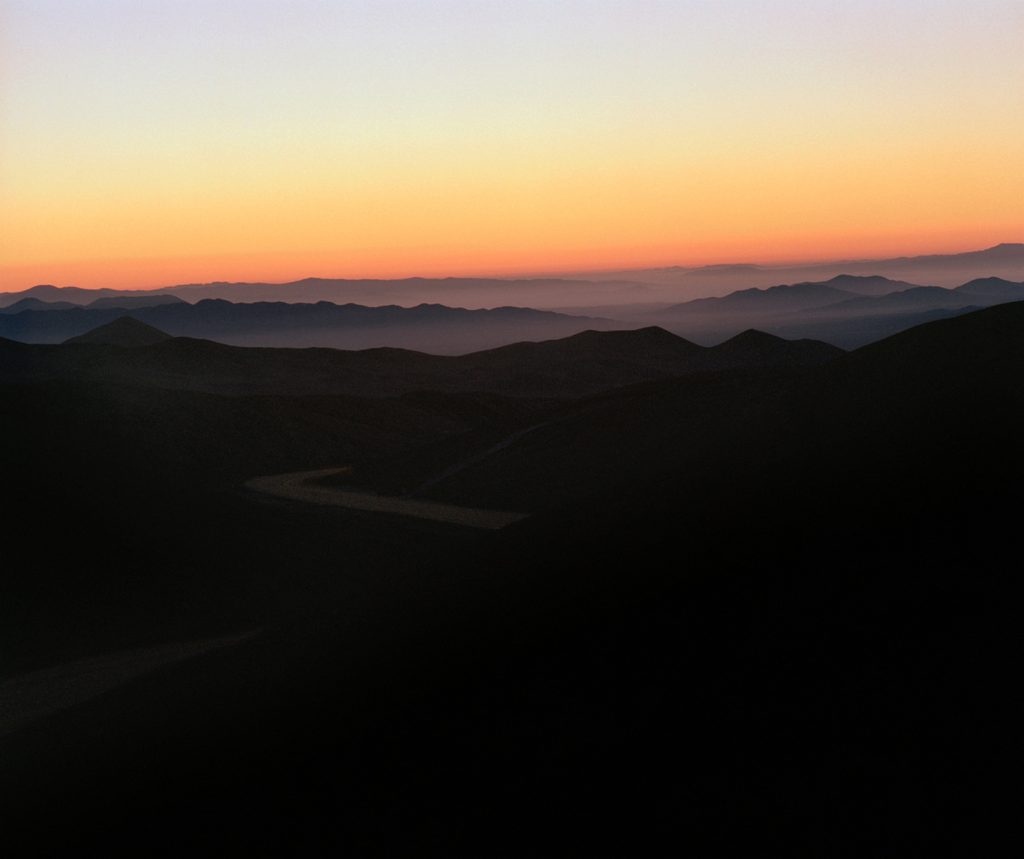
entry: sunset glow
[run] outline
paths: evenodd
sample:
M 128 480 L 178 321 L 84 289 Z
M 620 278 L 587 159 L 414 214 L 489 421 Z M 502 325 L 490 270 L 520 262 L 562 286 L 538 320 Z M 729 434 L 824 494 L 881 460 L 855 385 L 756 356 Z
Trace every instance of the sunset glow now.
M 138 288 L 193 281 L 518 273 L 735 261 L 773 261 L 961 251 L 1024 236 L 1024 5 L 1019 2 L 550 2 L 354 2 L 230 0 L 163 2 L 0 0 L 0 290 L 17 290 L 40 282 Z

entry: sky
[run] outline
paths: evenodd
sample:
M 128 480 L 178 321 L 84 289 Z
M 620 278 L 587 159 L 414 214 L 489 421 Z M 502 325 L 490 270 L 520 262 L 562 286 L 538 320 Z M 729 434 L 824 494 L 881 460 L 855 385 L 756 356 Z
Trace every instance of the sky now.
M 0 291 L 47 283 L 138 288 L 197 281 L 509 274 L 729 262 L 770 262 L 956 252 L 1024 238 L 1024 0 L 676 0 L 672 2 L 549 0 L 0 0 Z

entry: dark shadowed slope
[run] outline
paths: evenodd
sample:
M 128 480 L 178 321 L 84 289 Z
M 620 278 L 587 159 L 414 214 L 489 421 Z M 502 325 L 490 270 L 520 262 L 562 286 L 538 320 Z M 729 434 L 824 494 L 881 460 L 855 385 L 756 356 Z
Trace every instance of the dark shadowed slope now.
M 886 369 L 898 367 L 900 372 L 891 374 L 885 386 L 906 392 L 908 402 L 914 402 L 909 395 L 919 379 L 928 376 L 937 382 L 946 378 L 950 385 L 949 398 L 967 392 L 972 376 L 1015 399 L 1024 392 L 1024 378 L 1018 372 L 1024 359 L 1024 300 L 971 312 L 953 319 L 943 320 L 920 326 L 857 350 L 843 360 L 860 372 L 870 372 L 874 380 L 879 380 Z M 972 417 L 965 408 L 965 417 Z
M 6 848 L 19 854 L 19 836 L 39 855 L 788 856 L 887 857 L 996 855 L 978 822 L 996 806 L 986 765 L 1004 759 L 1018 724 L 1012 715 L 1019 612 L 1015 572 L 1021 477 L 1024 474 L 1024 305 L 1004 306 L 928 325 L 815 369 L 725 373 L 659 382 L 571 405 L 561 420 L 524 436 L 482 463 L 521 491 L 546 468 L 539 486 L 566 501 L 565 479 L 591 470 L 572 504 L 550 504 L 546 512 L 484 538 L 456 543 L 432 530 L 327 516 L 328 508 L 268 506 L 229 493 L 203 502 L 202 496 L 127 493 L 125 520 L 84 505 L 80 482 L 55 480 L 65 463 L 49 472 L 47 513 L 61 523 L 64 541 L 94 561 L 90 575 L 60 563 L 6 571 L 19 601 L 1 630 L 21 646 L 47 619 L 54 635 L 70 635 L 68 604 L 147 628 L 175 603 L 184 616 L 237 617 L 238 605 L 261 594 L 267 631 L 255 640 L 175 664 L 0 739 L 0 807 Z M 51 546 L 36 506 L 14 521 L 12 531 L 31 546 Z M 35 431 L 57 415 L 69 434 L 83 422 L 53 396 Z M 17 449 L 24 457 L 38 455 L 52 440 L 27 432 Z M 495 492 L 496 483 L 470 480 L 463 489 Z M 292 613 L 272 613 L 288 597 Z
M 446 480 L 431 484 L 427 494 L 445 501 L 529 510 L 565 502 L 607 486 L 622 484 L 688 464 L 696 467 L 695 452 L 704 449 L 703 434 L 710 432 L 738 457 L 744 457 L 746 444 L 759 444 L 748 425 L 754 419 L 768 439 L 775 423 L 788 420 L 794 412 L 845 416 L 832 427 L 818 431 L 805 440 L 811 445 L 837 443 L 851 425 L 872 427 L 887 408 L 927 412 L 930 397 L 941 396 L 946 411 L 960 419 L 974 420 L 972 403 L 982 389 L 994 400 L 1002 390 L 1014 403 L 1024 389 L 1024 342 L 1019 335 L 1024 328 L 1024 303 L 1018 302 L 919 327 L 813 369 L 776 368 L 690 377 L 627 388 L 566 407 L 507 446 L 459 471 Z M 721 346 L 738 352 L 776 346 L 768 336 L 753 331 Z M 454 462 L 467 454 L 455 449 L 449 455 Z

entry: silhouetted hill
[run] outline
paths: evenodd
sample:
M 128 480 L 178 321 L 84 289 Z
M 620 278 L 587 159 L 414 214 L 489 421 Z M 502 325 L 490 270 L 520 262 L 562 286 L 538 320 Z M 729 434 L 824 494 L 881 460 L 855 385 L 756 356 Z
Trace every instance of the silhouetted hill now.
M 705 349 L 659 328 L 649 328 L 626 331 L 585 331 L 567 338 L 538 342 L 524 342 L 463 356 L 455 367 L 464 379 L 487 379 L 481 389 L 496 388 L 509 392 L 555 395 L 591 393 L 647 379 L 668 377 L 693 371 L 696 362 Z
M 243 348 L 190 338 L 163 338 L 141 346 L 108 334 L 101 328 L 102 340 L 86 334 L 61 346 L 7 342 L 0 378 L 8 381 L 65 378 L 232 394 L 343 394 L 383 398 L 416 391 L 483 392 L 524 397 L 578 397 L 633 383 L 725 368 L 800 364 L 812 365 L 839 353 L 835 348 L 814 342 L 791 343 L 775 338 L 758 348 L 745 350 L 730 346 L 705 349 L 656 327 L 631 331 L 588 331 L 558 340 L 519 343 L 462 356 L 438 356 L 397 349 L 361 350 Z M 147 326 L 124 316 L 112 326 Z M 116 347 L 134 344 L 130 362 Z
M 656 474 L 671 466 L 680 468 L 700 442 L 690 433 L 710 431 L 734 439 L 745 415 L 786 399 L 779 391 L 790 391 L 803 411 L 814 401 L 825 414 L 832 410 L 860 426 L 880 411 L 871 401 L 886 391 L 895 404 L 901 398 L 910 408 L 921 409 L 926 398 L 950 383 L 950 377 L 968 379 L 984 373 L 984 382 L 1024 391 L 1011 368 L 1021 367 L 1024 348 L 1017 333 L 1024 329 L 1024 303 L 1014 303 L 924 325 L 814 368 L 804 359 L 797 370 L 787 370 L 781 360 L 770 364 L 757 358 L 762 349 L 778 350 L 801 346 L 752 331 L 717 347 L 726 354 L 744 355 L 744 371 L 689 377 L 625 388 L 558 412 L 515 443 L 431 486 L 430 496 L 459 503 L 473 502 L 503 509 L 534 509 L 581 496 L 598 488 Z M 942 394 L 952 409 L 957 395 L 973 401 L 977 394 L 966 381 Z M 468 458 L 471 440 L 466 439 L 467 452 L 451 451 L 451 459 Z M 874 355 L 887 355 L 883 368 L 875 367 Z M 910 362 L 910 350 L 928 360 Z M 860 372 L 856 387 L 848 380 Z M 688 416 L 702 414 L 695 425 Z
M 90 344 L 129 347 L 149 346 L 170 339 L 169 335 L 151 326 L 130 317 L 122 316 L 93 330 L 65 341 L 68 344 Z
M 812 340 L 788 340 L 753 329 L 749 329 L 708 350 L 714 357 L 714 369 L 720 369 L 792 366 L 811 366 L 829 361 L 843 354 L 843 350 L 830 344 Z
M 1024 339 L 1020 335 L 1024 328 L 1024 300 L 978 310 L 950 319 L 941 320 L 919 326 L 851 352 L 844 360 L 861 372 L 869 370 L 876 381 L 892 368 L 900 367 L 887 384 L 904 390 L 909 404 L 915 399 L 909 395 L 920 378 L 928 375 L 937 383 L 946 378 L 958 393 L 966 393 L 972 376 L 987 385 L 1005 386 L 1006 393 L 1015 399 L 1024 393 L 1024 384 L 1017 372 L 1024 364 Z

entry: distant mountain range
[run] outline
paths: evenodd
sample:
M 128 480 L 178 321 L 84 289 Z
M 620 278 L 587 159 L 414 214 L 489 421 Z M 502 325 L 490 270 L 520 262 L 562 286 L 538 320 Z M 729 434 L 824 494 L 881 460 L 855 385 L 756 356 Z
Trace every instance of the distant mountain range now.
M 130 302 L 125 308 L 108 296 L 86 307 L 55 309 L 30 308 L 16 313 L 0 314 L 0 336 L 25 342 L 56 343 L 83 334 L 126 314 L 172 335 L 211 339 L 234 345 L 294 347 L 330 347 L 355 349 L 387 346 L 418 349 L 440 354 L 469 352 L 526 339 L 544 339 L 570 335 L 586 329 L 617 327 L 611 321 L 515 307 L 504 307 L 491 310 L 469 310 L 434 304 L 406 308 L 395 306 L 372 307 L 321 302 L 314 304 L 277 302 L 236 303 L 210 298 L 191 304 L 172 296 L 169 301 L 152 304 L 148 298 L 119 298 L 118 302 Z M 140 299 L 142 306 L 132 304 Z
M 72 297 L 84 301 L 66 300 L 45 300 L 37 294 L 27 294 L 39 289 L 43 295 L 62 295 L 61 288 L 54 287 L 46 288 L 37 287 L 26 291 L 24 297 L 5 306 L 0 306 L 0 314 L 11 315 L 30 310 L 35 311 L 49 311 L 83 309 L 135 309 L 173 304 L 183 304 L 188 302 L 174 295 L 163 293 L 136 295 L 124 293 L 117 293 L 96 297 L 96 293 L 106 293 L 112 291 L 104 290 L 90 291 L 67 288 L 73 290 Z
M 931 286 L 920 286 L 879 277 L 862 278 L 844 275 L 819 283 L 805 283 L 741 290 L 720 298 L 705 298 L 679 304 L 650 314 L 651 319 L 680 334 L 706 342 L 714 342 L 740 329 L 755 326 L 783 337 L 812 337 L 846 348 L 854 348 L 924 322 L 984 307 L 1024 299 L 1024 285 L 992 277 L 971 281 L 953 289 Z
M 842 274 L 823 282 L 806 282 L 740 290 L 722 297 L 702 298 L 665 307 L 632 309 L 617 319 L 574 315 L 521 307 L 472 310 L 435 304 L 372 307 L 356 304 L 268 302 L 235 303 L 220 299 L 203 299 L 193 305 L 170 293 L 146 296 L 102 296 L 83 306 L 26 296 L 0 313 L 0 337 L 28 342 L 55 343 L 83 334 L 126 314 L 171 335 L 213 340 L 231 345 L 357 349 L 393 347 L 444 355 L 474 352 L 526 340 L 557 339 L 589 329 L 641 328 L 656 325 L 704 345 L 722 342 L 752 327 L 788 339 L 813 339 L 852 349 L 923 322 L 1009 301 L 1024 300 L 1024 284 L 989 276 L 949 289 L 872 276 Z
M 574 276 L 594 280 L 610 279 L 630 281 L 676 288 L 692 297 L 722 295 L 730 291 L 750 287 L 763 287 L 775 283 L 789 283 L 826 280 L 840 274 L 875 275 L 927 284 L 951 287 L 973 278 L 995 276 L 1011 280 L 1024 280 L 1024 243 L 1002 243 L 986 249 L 952 254 L 939 254 L 870 260 L 866 259 L 823 261 L 819 263 L 782 266 L 739 264 L 618 270 L 609 272 L 583 272 Z
M 478 309 L 505 306 L 528 306 L 546 309 L 569 305 L 642 303 L 661 300 L 657 290 L 645 284 L 611 280 L 589 281 L 554 278 L 523 279 L 475 278 L 414 278 L 392 280 L 307 278 L 287 283 L 223 282 L 169 286 L 159 290 L 159 295 L 174 297 L 193 303 L 206 299 L 221 299 L 237 303 L 271 302 L 312 303 L 324 301 L 341 304 L 354 303 L 372 306 L 397 305 L 408 307 L 426 303 Z M 28 299 L 90 306 L 99 299 L 147 298 L 154 293 L 143 290 L 84 289 L 43 284 L 18 292 L 0 293 L 0 308 Z
M 921 323 L 1004 302 L 1024 300 L 1024 244 L 1003 244 L 986 250 L 961 254 L 851 262 L 784 269 L 744 264 L 650 270 L 671 280 L 647 284 L 623 280 L 415 278 L 400 280 L 336 280 L 313 278 L 282 284 L 252 283 L 187 284 L 150 292 L 39 285 L 17 293 L 0 294 L 0 336 L 27 342 L 63 342 L 126 313 L 172 335 L 209 339 L 233 345 L 359 349 L 391 346 L 439 354 L 469 353 L 525 340 L 558 339 L 584 330 L 658 326 L 705 345 L 721 342 L 751 327 L 788 339 L 817 339 L 849 350 Z M 693 290 L 680 279 L 693 276 L 715 285 Z M 722 294 L 723 285 L 749 281 L 757 284 Z M 789 274 L 801 276 L 791 281 L 764 281 Z M 833 272 L 820 281 L 806 278 L 816 272 Z M 679 302 L 678 297 L 696 291 L 702 296 Z M 495 306 L 500 299 L 515 300 L 514 304 Z M 963 273 L 985 274 L 965 281 Z M 1017 280 L 997 275 L 1015 271 Z
M 302 303 L 324 301 L 375 306 L 395 304 L 408 307 L 429 302 L 475 309 L 505 306 L 525 306 L 578 314 L 622 317 L 610 308 L 644 305 L 668 305 L 700 297 L 721 296 L 740 289 L 786 283 L 819 282 L 846 275 L 952 287 L 974 278 L 997 277 L 1013 281 L 1024 281 L 1024 243 L 1005 243 L 983 250 L 962 253 L 870 260 L 845 260 L 787 266 L 732 264 L 575 273 L 514 278 L 464 278 L 345 279 L 312 277 L 284 283 L 244 282 L 219 282 L 170 285 L 155 290 L 162 296 L 172 295 L 193 303 L 210 297 L 240 303 L 284 301 Z M 153 297 L 154 290 L 87 289 L 41 284 L 19 292 L 0 293 L 0 309 L 26 298 L 85 305 L 102 298 Z M 849 289 L 867 295 L 872 286 L 864 279 L 858 289 Z
M 126 384 L 234 395 L 351 395 L 377 398 L 423 391 L 478 393 L 525 397 L 579 397 L 634 383 L 708 372 L 759 367 L 814 366 L 842 354 L 840 349 L 814 341 L 789 341 L 750 330 L 711 349 L 699 346 L 657 327 L 625 331 L 586 331 L 566 338 L 539 342 L 524 342 L 461 356 L 441 356 L 390 348 L 364 350 L 245 348 L 189 338 L 170 336 L 132 317 L 121 317 L 62 345 L 28 344 L 0 340 L 0 381 L 72 380 Z

